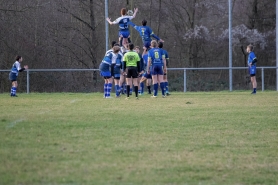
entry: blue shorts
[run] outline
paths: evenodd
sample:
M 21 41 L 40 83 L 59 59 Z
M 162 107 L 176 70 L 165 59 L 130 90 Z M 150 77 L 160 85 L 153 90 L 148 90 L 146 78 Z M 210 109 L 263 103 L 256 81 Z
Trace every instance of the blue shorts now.
M 103 76 L 105 78 L 111 78 L 111 72 L 109 71 L 102 71 L 100 72 L 101 76 Z
M 130 32 L 128 31 L 119 31 L 119 37 L 122 36 L 124 37 L 122 38 L 128 38 L 130 34 Z
M 17 77 L 16 73 L 14 73 L 10 72 L 9 75 L 9 80 L 12 81 L 17 81 Z
M 159 65 L 155 65 L 153 66 L 151 72 L 152 70 L 152 75 L 164 75 L 163 68 L 164 67 Z
M 152 41 L 144 41 L 144 47 L 149 48 L 150 48 L 151 42 Z
M 249 72 L 250 76 L 255 76 L 256 74 L 256 66 L 252 65 L 253 66 L 249 67 Z
M 120 78 L 120 73 L 116 73 L 118 74 L 114 74 L 115 79 L 116 78 Z
M 146 71 L 143 75 L 143 77 L 147 78 L 148 79 L 152 79 L 151 71 L 149 75 Z

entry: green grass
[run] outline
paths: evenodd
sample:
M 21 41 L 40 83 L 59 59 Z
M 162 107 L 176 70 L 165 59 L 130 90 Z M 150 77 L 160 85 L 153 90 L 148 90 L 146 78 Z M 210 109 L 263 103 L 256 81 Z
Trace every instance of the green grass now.
M 60 93 L 50 94 L 21 94 L 16 98 L 12 98 L 5 94 L 0 94 L 0 184 L 71 184 L 168 184 L 229 184 L 278 184 L 278 92 L 260 92 L 256 95 L 250 95 L 249 91 L 239 92 L 218 92 L 176 93 L 164 99 L 160 97 L 152 99 L 147 95 L 142 96 L 139 101 L 132 98 L 126 101 L 123 96 L 119 99 L 103 99 L 101 93 L 83 94 Z

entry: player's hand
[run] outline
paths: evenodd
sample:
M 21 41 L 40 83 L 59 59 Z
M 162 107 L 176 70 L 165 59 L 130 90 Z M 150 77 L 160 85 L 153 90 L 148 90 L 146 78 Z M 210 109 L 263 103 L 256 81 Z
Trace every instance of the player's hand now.
M 106 20 L 111 24 L 111 18 L 108 18 L 107 16 Z
M 134 8 L 134 12 L 135 14 L 138 10 L 138 8 Z
M 161 39 L 158 41 L 163 43 L 165 41 Z
M 26 65 L 23 67 L 27 70 L 28 69 L 28 65 Z
M 167 73 L 167 68 L 164 68 L 163 70 L 166 75 Z
M 147 73 L 150 74 L 150 70 L 147 70 Z

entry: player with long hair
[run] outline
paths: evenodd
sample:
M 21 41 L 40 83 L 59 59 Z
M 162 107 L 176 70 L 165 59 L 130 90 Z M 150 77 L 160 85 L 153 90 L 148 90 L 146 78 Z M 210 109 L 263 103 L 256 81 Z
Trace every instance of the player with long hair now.
M 12 83 L 12 86 L 10 96 L 13 97 L 17 97 L 16 93 L 18 85 L 17 80 L 17 79 L 19 72 L 21 72 L 28 69 L 28 67 L 26 64 L 22 69 L 20 65 L 20 64 L 23 60 L 22 56 L 16 56 L 15 60 L 16 60 L 14 64 L 13 63 L 12 68 L 9 74 L 9 79 Z
M 152 73 L 152 77 L 154 90 L 153 98 L 156 98 L 158 93 L 158 82 L 160 82 L 160 87 L 162 92 L 162 96 L 163 98 L 165 97 L 164 86 L 163 78 L 164 72 L 165 74 L 167 70 L 165 56 L 163 52 L 159 47 L 158 49 L 158 43 L 154 40 L 152 41 L 151 42 L 151 48 L 148 53 L 148 63 L 147 68 L 149 74 L 150 72 L 149 66 L 152 65 L 152 70 L 151 68 Z
M 112 78 L 112 73 L 111 71 L 113 70 L 111 66 L 112 64 L 113 56 L 114 58 L 116 54 L 117 56 L 119 51 L 120 51 L 120 47 L 118 46 L 113 46 L 113 52 L 106 52 L 106 54 L 103 59 L 99 67 L 101 76 L 103 76 L 105 82 L 104 85 L 104 98 L 111 98 L 110 94 L 111 92 L 113 79 Z
M 129 22 L 134 18 L 135 18 L 138 11 L 138 8 L 135 8 L 132 16 L 127 15 L 127 10 L 124 8 L 122 8 L 121 11 L 121 17 L 117 18 L 116 20 L 112 22 L 110 18 L 106 18 L 106 19 L 109 23 L 111 25 L 115 24 L 119 24 L 119 40 L 120 42 L 122 36 L 123 38 L 123 45 L 127 44 L 129 42 L 127 41 L 130 35 L 129 29 L 128 26 L 128 22 Z

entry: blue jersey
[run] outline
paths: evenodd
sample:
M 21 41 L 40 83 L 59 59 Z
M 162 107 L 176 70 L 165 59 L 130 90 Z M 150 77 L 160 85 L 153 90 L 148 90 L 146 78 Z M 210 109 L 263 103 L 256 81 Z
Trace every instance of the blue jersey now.
M 253 62 L 254 59 L 256 59 L 256 57 L 253 51 L 249 53 L 248 60 L 248 65 Z M 256 63 L 255 63 L 252 65 L 256 66 Z
M 139 53 L 138 53 L 140 60 L 140 71 L 139 72 L 143 71 L 144 69 L 145 71 L 145 65 L 144 60 L 141 54 Z
M 143 54 L 144 66 L 145 71 L 148 63 L 148 53 L 144 55 Z
M 122 55 L 120 54 L 118 54 L 116 61 L 116 63 L 114 67 L 114 74 L 120 74 L 121 73 L 122 61 Z
M 165 50 L 161 48 L 160 48 L 163 52 L 165 56 L 166 62 L 166 64 L 167 68 L 169 64 L 168 65 L 169 59 L 168 52 Z
M 19 70 L 20 72 L 21 67 L 19 62 L 17 60 L 13 65 L 11 69 L 11 73 L 14 73 L 17 77 L 18 75 Z
M 107 52 L 102 61 L 99 68 L 101 72 L 102 71 L 109 71 L 110 69 L 111 63 L 112 65 L 112 60 L 115 55 L 113 52 Z
M 160 38 L 154 34 L 151 28 L 147 26 L 138 26 L 131 22 L 128 23 L 135 28 L 139 33 L 143 41 L 143 42 L 150 41 L 148 42 L 152 41 L 151 37 L 153 37 L 158 40 L 160 40 Z
M 155 65 L 163 66 L 164 65 L 163 63 L 163 59 L 165 59 L 165 56 L 163 52 L 160 48 L 152 48 L 152 49 L 148 51 L 148 59 L 151 60 L 151 64 L 154 66 Z
M 160 48 L 163 52 L 165 56 L 165 59 L 169 59 L 168 52 L 165 50 L 161 48 Z
M 129 21 L 133 19 L 133 16 L 122 16 L 118 18 L 112 23 L 117 24 L 119 24 L 119 30 L 122 31 L 128 31 L 128 23 L 131 22 Z

